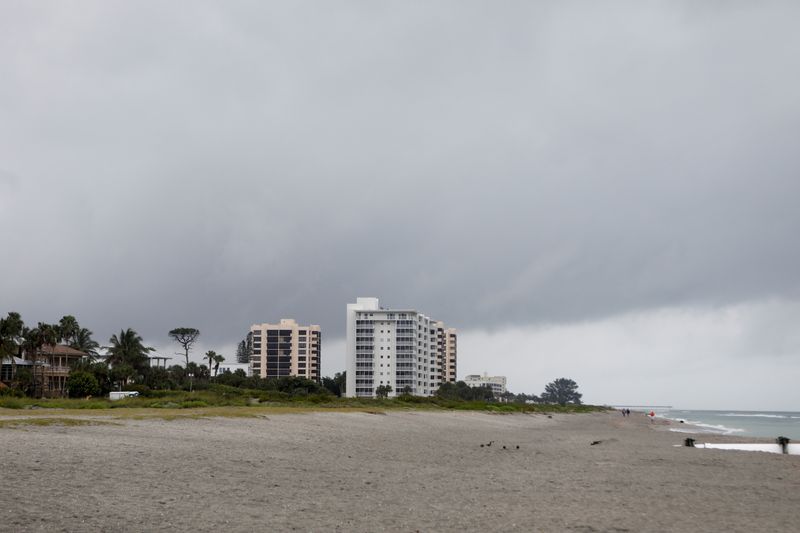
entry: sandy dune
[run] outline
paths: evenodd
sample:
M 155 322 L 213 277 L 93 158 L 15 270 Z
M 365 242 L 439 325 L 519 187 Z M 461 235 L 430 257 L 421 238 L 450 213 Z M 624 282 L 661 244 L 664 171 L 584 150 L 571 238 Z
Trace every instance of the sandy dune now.
M 800 526 L 800 456 L 673 447 L 687 436 L 648 423 L 642 414 L 625 419 L 617 414 L 563 415 L 500 415 L 441 412 L 391 412 L 384 414 L 350 413 L 275 414 L 264 418 L 228 418 L 193 420 L 128 420 L 112 426 L 0 428 L 2 487 L 0 494 L 0 531 L 479 531 L 796 531 Z

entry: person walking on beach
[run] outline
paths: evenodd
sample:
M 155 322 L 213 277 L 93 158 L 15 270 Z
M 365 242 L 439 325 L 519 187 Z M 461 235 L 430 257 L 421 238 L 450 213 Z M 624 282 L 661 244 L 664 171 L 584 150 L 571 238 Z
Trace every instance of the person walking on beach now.
M 655 414 L 654 411 L 651 410 L 649 414 L 648 415 L 650 418 L 651 423 L 654 423 Z

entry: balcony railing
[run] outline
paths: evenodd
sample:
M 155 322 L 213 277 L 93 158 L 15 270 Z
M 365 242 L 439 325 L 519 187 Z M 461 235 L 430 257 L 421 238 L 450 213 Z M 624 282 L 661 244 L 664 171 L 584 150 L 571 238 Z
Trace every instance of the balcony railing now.
M 64 375 L 64 376 L 68 375 L 70 371 L 70 367 L 64 366 L 44 366 L 43 374 L 48 375 Z

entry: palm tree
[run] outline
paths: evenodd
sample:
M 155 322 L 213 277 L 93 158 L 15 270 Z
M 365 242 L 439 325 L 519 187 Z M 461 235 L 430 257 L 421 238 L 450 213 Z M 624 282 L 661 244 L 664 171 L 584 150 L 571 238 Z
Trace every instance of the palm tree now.
M 94 357 L 98 355 L 97 349 L 100 347 L 98 343 L 92 339 L 93 332 L 85 328 L 80 328 L 74 335 L 73 340 L 70 346 L 89 355 L 90 359 L 94 359 Z
M 39 322 L 36 328 L 24 328 L 22 333 L 24 340 L 22 345 L 26 358 L 34 363 L 33 371 L 34 383 L 34 396 L 38 396 L 37 392 L 44 393 L 45 369 L 44 363 L 40 358 L 42 350 L 45 346 L 52 346 L 59 340 L 58 327 L 48 324 Z M 41 367 L 41 380 L 37 379 L 35 370 L 37 366 Z M 49 354 L 52 359 L 52 347 Z M 38 390 L 41 385 L 41 391 Z M 39 365 L 36 364 L 38 360 Z
M 37 326 L 39 345 L 40 349 L 46 346 L 53 346 L 60 341 L 61 337 L 59 327 L 55 325 L 39 322 Z
M 148 354 L 156 349 L 149 347 L 145 347 L 142 343 L 143 339 L 133 330 L 129 328 L 126 330 L 121 330 L 119 336 L 115 334 L 109 340 L 110 346 L 106 347 L 109 355 L 108 362 L 111 366 L 118 365 L 128 365 L 138 372 L 149 364 Z
M 22 334 L 23 341 L 20 347 L 25 359 L 30 361 L 34 364 L 31 370 L 32 390 L 32 395 L 36 398 L 38 390 L 38 379 L 36 373 L 36 368 L 37 354 L 41 347 L 41 340 L 39 330 L 36 328 L 23 327 Z
M 40 347 L 39 340 L 39 332 L 37 328 L 33 328 L 23 327 L 22 335 L 23 341 L 21 346 L 25 360 L 35 361 L 37 353 Z
M 24 328 L 24 324 L 19 313 L 15 312 L 9 312 L 7 317 L 0 320 L 0 365 L 5 357 L 9 356 L 11 360 L 12 374 L 11 372 L 12 380 L 16 373 L 16 361 L 15 356 L 19 356 L 21 349 L 21 343 L 23 342 L 22 333 Z
M 66 315 L 59 321 L 58 328 L 61 339 L 65 341 L 70 345 L 74 343 L 78 333 L 81 329 L 75 317 L 71 315 Z
M 204 358 L 208 359 L 208 367 L 211 368 L 215 357 L 217 356 L 216 352 L 212 350 L 208 350 L 210 351 L 207 351 L 204 357 Z
M 48 357 L 47 362 L 51 368 L 53 364 L 54 347 L 62 338 L 59 326 L 55 324 L 48 324 L 40 322 L 37 327 L 40 333 L 40 340 L 42 341 L 41 348 L 47 347 L 48 351 L 47 353 Z M 44 393 L 45 382 L 46 378 L 44 365 L 42 365 L 42 392 Z M 48 384 L 48 391 L 50 388 L 50 384 Z
M 204 357 L 208 360 L 208 366 L 209 370 L 214 369 L 214 376 L 216 376 L 219 364 L 226 359 L 221 355 L 212 350 L 211 350 L 206 353 Z
M 214 377 L 216 377 L 218 372 L 219 364 L 225 360 L 224 356 L 218 354 L 213 357 L 214 365 Z

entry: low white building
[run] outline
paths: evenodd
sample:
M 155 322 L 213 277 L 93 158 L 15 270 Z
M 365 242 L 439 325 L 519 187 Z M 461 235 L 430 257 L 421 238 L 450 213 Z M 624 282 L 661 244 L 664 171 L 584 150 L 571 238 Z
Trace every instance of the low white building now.
M 217 370 L 217 376 L 224 374 L 226 372 L 235 373 L 239 369 L 243 370 L 248 378 L 251 376 L 250 364 L 246 363 L 221 362 Z M 212 366 L 212 376 L 214 371 Z
M 496 396 L 503 394 L 507 392 L 506 385 L 506 376 L 488 376 L 485 372 L 483 376 L 477 375 L 468 375 L 464 378 L 464 382 L 471 387 L 489 386 L 492 390 L 493 394 Z

